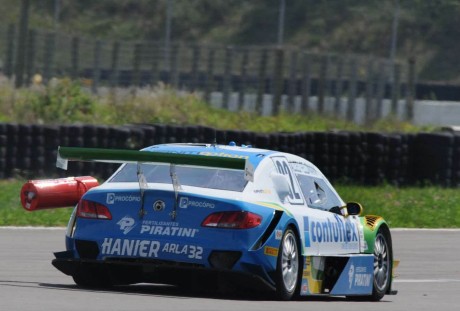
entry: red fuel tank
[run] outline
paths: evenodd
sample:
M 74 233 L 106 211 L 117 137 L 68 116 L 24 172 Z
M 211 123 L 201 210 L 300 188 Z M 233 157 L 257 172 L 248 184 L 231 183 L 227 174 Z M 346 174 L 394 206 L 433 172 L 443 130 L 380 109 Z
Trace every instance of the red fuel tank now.
M 41 180 L 30 180 L 22 186 L 21 193 L 21 203 L 25 210 L 32 211 L 53 208 L 73 206 L 77 204 L 84 193 L 90 189 L 99 185 L 98 181 L 94 177 L 88 176 L 82 176 L 80 177 L 72 177 L 55 179 Z

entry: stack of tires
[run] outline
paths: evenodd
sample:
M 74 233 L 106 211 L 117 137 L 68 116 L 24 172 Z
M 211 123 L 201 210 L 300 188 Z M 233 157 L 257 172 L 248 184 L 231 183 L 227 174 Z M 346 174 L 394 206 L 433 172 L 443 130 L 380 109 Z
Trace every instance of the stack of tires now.
M 294 147 L 293 149 L 293 153 L 301 157 L 306 158 L 306 137 L 305 133 L 292 133 L 291 136 L 292 136 L 291 141 Z
M 90 175 L 106 178 L 117 168 L 117 164 L 70 162 L 68 172 L 57 170 L 55 166 L 58 146 L 123 149 L 138 150 L 151 145 L 165 143 L 211 143 L 227 144 L 232 140 L 238 145 L 250 145 L 260 148 L 282 151 L 298 155 L 311 161 L 332 181 L 341 180 L 373 185 L 388 182 L 396 185 L 417 184 L 436 184 L 446 186 L 460 186 L 460 135 L 447 133 L 391 134 L 348 132 L 269 133 L 269 134 L 235 130 L 219 130 L 203 126 L 183 126 L 148 124 L 138 124 L 121 126 L 65 125 L 26 125 L 11 123 L 0 123 L 0 179 L 15 176 L 31 177 L 35 178 L 42 177 Z
M 408 143 L 410 140 L 410 135 L 394 134 L 389 136 L 388 137 L 388 157 L 387 166 L 385 174 L 385 177 L 388 182 L 395 185 L 402 185 L 407 183 L 410 178 L 411 174 L 410 163 L 410 149 Z
M 349 156 L 348 167 L 348 174 L 343 177 L 347 180 L 354 182 L 360 183 L 364 183 L 366 171 L 367 150 L 367 146 L 366 135 L 360 132 L 349 132 L 349 151 L 348 158 Z
M 336 165 L 337 169 L 336 176 L 337 179 L 347 179 L 350 174 L 351 151 L 352 151 L 351 147 L 350 138 L 350 133 L 346 132 L 339 132 L 335 134 L 336 137 L 335 142 L 336 140 L 335 146 L 333 150 L 336 154 Z
M 289 133 L 279 133 L 278 136 L 278 148 L 277 150 L 282 152 L 293 153 L 291 152 L 295 147 L 290 142 L 290 138 L 291 134 Z
M 5 162 L 5 175 L 8 177 L 15 175 L 18 168 L 17 163 L 18 150 L 19 138 L 19 130 L 17 124 L 6 124 L 6 133 L 7 139 L 6 143 Z
M 454 136 L 454 145 L 452 153 L 452 182 L 451 186 L 457 187 L 460 186 L 460 133 L 456 133 Z
M 450 186 L 452 179 L 453 158 L 454 144 L 454 135 L 451 133 L 420 133 L 415 137 L 414 142 L 413 177 L 418 182 L 432 184 L 438 184 L 444 186 Z
M 258 133 L 256 135 L 255 133 L 255 138 L 254 147 L 260 148 L 262 149 L 266 149 L 270 148 L 271 143 L 270 138 L 270 134 Z
M 378 133 L 366 133 L 367 151 L 367 157 L 365 166 L 365 170 L 364 183 L 371 185 L 375 185 L 386 181 L 386 170 L 388 159 L 388 136 Z
M 328 133 L 324 132 L 314 132 L 314 157 L 315 161 L 314 164 L 329 178 L 331 178 L 329 166 L 330 166 L 330 158 L 329 156 L 330 152 L 329 148 L 330 144 L 328 139 L 329 137 Z
M 304 158 L 314 163 L 316 162 L 315 157 L 315 136 L 313 132 L 306 132 L 302 134 L 304 138 L 305 142 Z
M 6 171 L 6 163 L 8 148 L 8 143 L 7 128 L 6 124 L 0 123 L 0 178 L 2 179 L 6 177 L 7 176 Z
M 44 148 L 42 156 L 44 160 L 44 168 L 45 174 L 49 174 L 52 172 L 56 172 L 55 165 L 55 160 L 57 156 L 57 149 L 59 145 L 65 145 L 60 142 L 62 142 L 60 133 L 61 131 L 59 126 L 45 125 L 43 128 L 44 144 Z

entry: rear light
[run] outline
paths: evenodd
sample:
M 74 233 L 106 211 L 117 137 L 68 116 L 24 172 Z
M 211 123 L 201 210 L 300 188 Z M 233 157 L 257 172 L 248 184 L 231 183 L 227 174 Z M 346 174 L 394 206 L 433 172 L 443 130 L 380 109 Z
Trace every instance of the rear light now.
M 83 218 L 96 219 L 111 220 L 112 216 L 108 208 L 105 206 L 99 203 L 87 200 L 81 199 L 78 205 L 77 210 L 77 217 Z
M 200 224 L 204 227 L 226 228 L 231 229 L 246 229 L 253 228 L 261 224 L 262 218 L 261 216 L 250 212 L 244 211 L 229 211 L 225 212 L 220 212 L 214 213 L 210 215 Z

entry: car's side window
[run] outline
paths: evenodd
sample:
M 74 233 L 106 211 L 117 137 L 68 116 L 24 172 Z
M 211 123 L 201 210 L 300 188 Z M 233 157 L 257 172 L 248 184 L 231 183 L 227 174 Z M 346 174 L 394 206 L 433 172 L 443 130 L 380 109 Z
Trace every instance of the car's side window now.
M 301 189 L 304 196 L 306 200 L 308 205 L 313 208 L 323 209 L 327 209 L 327 204 L 328 198 L 326 193 L 324 189 L 318 183 L 314 181 L 313 177 L 306 175 L 297 175 L 298 181 L 299 179 Z
M 290 163 L 294 168 L 295 173 L 300 185 L 301 190 L 303 195 L 306 200 L 309 207 L 325 210 L 329 210 L 334 207 L 338 207 L 341 206 L 341 201 L 324 180 L 316 171 L 315 169 L 304 164 L 300 163 Z

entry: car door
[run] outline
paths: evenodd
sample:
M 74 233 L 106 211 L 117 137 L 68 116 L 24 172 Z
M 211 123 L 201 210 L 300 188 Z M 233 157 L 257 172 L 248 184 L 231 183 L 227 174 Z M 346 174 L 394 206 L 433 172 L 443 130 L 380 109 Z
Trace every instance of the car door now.
M 345 205 L 330 184 L 316 168 L 305 163 L 290 163 L 298 182 L 302 195 L 305 199 L 303 223 L 304 237 L 304 250 L 306 255 L 331 255 L 336 254 L 359 253 L 360 249 L 360 230 L 359 217 L 351 216 L 346 217 L 339 213 L 332 211 L 338 211 L 337 207 Z

